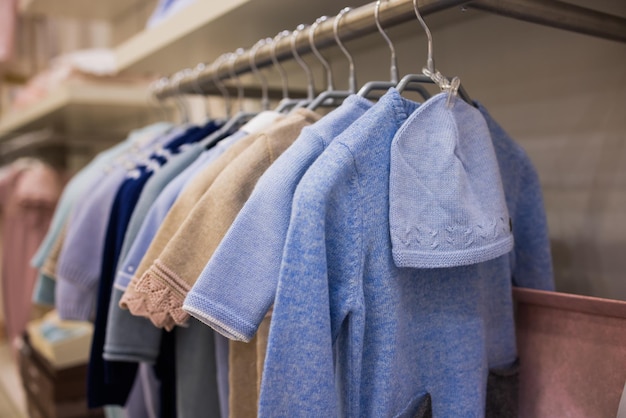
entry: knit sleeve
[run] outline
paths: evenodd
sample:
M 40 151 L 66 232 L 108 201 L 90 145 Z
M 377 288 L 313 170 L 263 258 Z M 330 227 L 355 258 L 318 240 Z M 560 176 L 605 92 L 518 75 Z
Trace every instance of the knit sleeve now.
M 129 309 L 134 315 L 149 317 L 152 309 L 150 303 L 150 292 L 144 292 L 137 289 L 137 285 L 159 256 L 166 248 L 171 240 L 185 221 L 197 203 L 227 165 L 249 146 L 257 138 L 254 134 L 242 139 L 233 145 L 211 164 L 201 171 L 185 188 L 178 197 L 157 231 L 149 245 L 147 250 L 137 268 L 133 273 L 132 278 L 120 302 L 120 307 Z M 167 318 L 158 319 L 153 315 L 155 321 L 162 323 Z
M 541 188 L 538 176 L 528 157 L 524 152 L 521 159 L 519 173 L 520 189 L 517 197 L 516 214 L 513 220 L 513 233 L 515 241 L 513 280 L 515 286 L 544 290 L 554 290 L 554 283 L 553 270 L 548 229 Z
M 230 164 L 223 171 L 194 207 L 187 218 L 159 256 L 136 284 L 135 289 L 144 294 L 149 316 L 157 326 L 168 327 L 174 324 L 183 325 L 189 317 L 182 309 L 184 298 L 210 258 L 241 208 L 251 193 L 257 180 L 271 162 L 265 137 L 261 137 Z M 159 295 L 158 300 L 152 295 Z
M 298 115 L 279 123 L 262 135 L 225 168 L 198 203 L 159 257 L 136 284 L 136 290 L 145 294 L 150 317 L 157 326 L 167 327 L 184 324 L 190 316 L 182 308 L 186 296 L 243 206 L 250 196 L 258 180 L 273 162 L 295 141 L 303 127 L 313 122 L 309 118 Z
M 53 216 L 50 227 L 40 246 L 31 261 L 31 265 L 36 268 L 41 268 L 49 255 L 58 239 L 59 234 L 65 226 L 67 217 L 78 190 L 83 172 L 76 175 L 66 186 L 60 198 Z
M 122 170 L 111 173 L 103 185 L 82 205 L 76 207 L 69 221 L 66 235 L 57 265 L 57 275 L 56 306 L 61 318 L 68 319 L 85 320 L 93 310 L 98 281 L 100 277 L 104 247 L 104 242 L 112 206 L 118 189 L 125 175 Z
M 510 257 L 513 275 L 513 285 L 543 290 L 554 290 L 554 278 L 547 223 L 541 187 L 537 173 L 529 157 L 522 147 L 513 140 L 506 132 L 491 116 L 485 107 L 479 104 L 479 109 L 485 118 L 493 139 L 502 177 L 507 204 L 512 222 L 514 241 L 514 250 L 510 253 Z
M 350 158 L 341 158 L 339 150 L 329 148 L 308 171 L 296 191 L 280 271 L 262 379 L 258 416 L 301 416 L 304 410 L 307 416 L 331 417 L 341 415 L 339 394 L 342 389 L 336 386 L 335 360 L 347 353 L 337 352 L 335 344 L 341 330 L 352 328 L 349 320 L 352 301 L 360 298 L 348 289 L 354 280 L 361 262 L 361 248 L 356 206 L 358 201 L 348 184 L 354 179 L 344 171 L 351 168 Z M 353 341 L 356 351 L 360 350 L 358 339 Z M 359 370 L 361 365 L 354 363 L 353 370 Z M 349 248 L 340 243 L 351 242 Z M 326 164 L 330 158 L 334 164 Z
M 295 189 L 306 170 L 323 149 L 323 144 L 316 137 L 306 134 L 306 129 L 300 137 L 267 171 L 259 180 L 252 194 L 240 212 L 186 298 L 183 307 L 190 314 L 230 339 L 248 342 L 252 339 L 274 300 L 280 267 Z
M 120 261 L 125 259 L 139 231 L 146 216 L 152 205 L 169 182 L 171 182 L 183 169 L 194 161 L 201 151 L 201 147 L 196 144 L 185 151 L 170 157 L 166 164 L 159 169 L 147 182 L 134 209 L 124 236 L 124 239 L 120 255 Z

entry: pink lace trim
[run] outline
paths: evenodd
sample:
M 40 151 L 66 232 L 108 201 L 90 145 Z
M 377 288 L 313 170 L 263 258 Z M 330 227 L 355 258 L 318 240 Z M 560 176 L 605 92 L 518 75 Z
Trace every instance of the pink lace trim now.
M 177 325 L 185 325 L 189 316 L 182 308 L 185 296 L 190 291 L 190 286 L 182 280 L 158 260 L 140 277 L 129 286 L 122 300 L 133 314 L 149 318 L 155 326 L 169 330 L 173 329 Z

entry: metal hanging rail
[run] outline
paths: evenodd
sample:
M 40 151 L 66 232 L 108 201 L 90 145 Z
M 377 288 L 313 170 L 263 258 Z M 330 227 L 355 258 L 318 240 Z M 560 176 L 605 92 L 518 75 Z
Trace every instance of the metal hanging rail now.
M 556 0 L 476 0 L 467 4 L 467 7 L 473 8 L 521 20 L 601 38 L 626 43 L 626 18 L 621 17 L 601 12 L 591 9 Z
M 521 20 L 626 43 L 626 18 L 613 15 L 555 0 L 419 0 L 419 8 L 422 16 L 459 6 L 477 9 Z M 162 83 L 154 92 L 156 97 L 161 99 L 181 94 L 197 94 L 198 86 L 209 89 L 215 77 L 222 79 L 231 77 L 228 65 L 214 67 L 209 65 L 199 74 L 182 77 L 176 85 Z M 375 2 L 352 10 L 343 16 L 338 29 L 338 35 L 342 41 L 354 39 L 378 31 L 374 20 Z M 412 0 L 396 0 L 382 3 L 379 12 L 379 19 L 382 26 L 387 27 L 414 20 L 415 16 Z M 319 49 L 335 45 L 333 30 L 334 17 L 325 21 L 318 26 L 315 33 L 315 45 Z M 276 58 L 280 61 L 293 58 L 290 41 L 288 37 L 278 40 L 275 46 Z M 256 50 L 255 57 L 256 66 L 260 68 L 272 65 L 270 45 L 264 45 Z M 252 52 L 248 49 L 232 64 L 236 74 L 251 72 L 250 61 Z M 303 54 L 311 52 L 307 31 L 298 34 L 295 42 L 298 53 Z

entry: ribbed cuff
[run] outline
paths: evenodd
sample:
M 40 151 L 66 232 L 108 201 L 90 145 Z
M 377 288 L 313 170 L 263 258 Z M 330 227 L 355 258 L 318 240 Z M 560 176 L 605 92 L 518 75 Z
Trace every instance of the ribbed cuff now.
M 56 275 L 58 281 L 64 280 L 75 284 L 84 288 L 88 288 L 95 287 L 99 278 L 91 272 L 88 272 L 70 263 L 64 263 L 58 262 L 57 267 Z
M 64 320 L 73 320 L 88 321 L 92 320 L 93 313 L 95 309 L 95 301 L 97 289 L 94 287 L 90 288 L 86 288 L 64 280 L 57 280 L 55 296 L 55 305 L 60 318 Z
M 200 321 L 209 326 L 222 335 L 229 339 L 237 341 L 249 342 L 257 332 L 258 326 L 252 324 L 242 320 L 238 316 L 226 309 L 211 302 L 207 301 L 203 298 L 193 293 L 188 293 L 182 309 Z
M 447 268 L 475 264 L 487 261 L 508 253 L 513 249 L 514 243 L 513 236 L 509 235 L 491 244 L 465 250 L 453 251 L 413 251 L 402 249 L 393 249 L 392 252 L 394 261 L 397 267 L 404 268 Z

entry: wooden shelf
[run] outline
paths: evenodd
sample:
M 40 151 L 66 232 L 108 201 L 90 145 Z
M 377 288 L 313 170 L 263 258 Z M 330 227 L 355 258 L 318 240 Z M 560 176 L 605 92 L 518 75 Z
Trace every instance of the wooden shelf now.
M 19 0 L 18 6 L 21 13 L 29 15 L 43 15 L 58 16 L 81 19 L 94 19 L 111 20 L 131 11 L 136 6 L 142 2 L 142 0 L 108 0 L 96 1 L 74 0 Z
M 294 29 L 300 23 L 310 24 L 320 15 L 335 15 L 344 6 L 356 7 L 368 3 L 368 0 L 347 0 L 339 5 L 334 0 L 322 0 L 302 2 L 293 2 L 285 0 L 231 0 L 222 2 L 198 0 L 156 27 L 141 32 L 120 45 L 116 49 L 118 70 L 122 72 L 148 72 L 162 74 L 169 74 L 186 67 L 192 67 L 201 62 L 210 62 L 223 52 L 233 51 L 240 47 L 250 47 L 261 37 L 270 37 L 285 29 Z
M 149 103 L 147 87 L 142 85 L 106 84 L 87 83 L 81 82 L 62 86 L 53 91 L 42 100 L 28 108 L 8 113 L 0 120 L 0 141 L 4 141 L 19 134 L 45 128 L 49 128 L 59 133 L 79 137 L 101 137 L 106 136 L 117 137 L 125 134 L 131 129 L 139 127 L 156 119 L 158 114 Z

